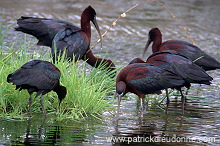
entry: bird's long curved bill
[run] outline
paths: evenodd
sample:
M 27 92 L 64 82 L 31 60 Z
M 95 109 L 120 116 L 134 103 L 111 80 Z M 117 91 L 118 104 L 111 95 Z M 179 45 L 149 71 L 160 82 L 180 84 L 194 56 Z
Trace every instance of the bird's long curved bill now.
M 93 21 L 92 21 L 96 29 L 97 30 L 100 37 L 101 45 L 101 50 L 103 47 L 103 38 L 99 28 L 98 24 L 96 20 L 96 19 L 95 17 Z
M 143 58 L 148 48 L 152 41 L 149 37 L 148 40 L 142 54 L 142 58 Z
M 119 114 L 121 100 L 123 96 L 124 95 L 118 95 L 118 112 Z

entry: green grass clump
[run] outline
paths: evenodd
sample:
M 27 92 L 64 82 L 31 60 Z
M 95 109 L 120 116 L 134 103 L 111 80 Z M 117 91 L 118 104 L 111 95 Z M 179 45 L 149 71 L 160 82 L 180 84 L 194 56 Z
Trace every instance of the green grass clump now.
M 66 97 L 61 104 L 60 109 L 58 106 L 58 98 L 55 92 L 51 92 L 45 95 L 45 105 L 48 115 L 53 113 L 57 115 L 56 119 L 60 120 L 67 119 L 77 119 L 90 116 L 98 116 L 103 110 L 109 106 L 109 101 L 106 97 L 114 93 L 115 78 L 110 77 L 111 72 L 109 72 L 103 69 L 103 65 L 97 68 L 92 68 L 84 62 L 76 63 L 75 65 L 72 61 L 68 66 L 68 61 L 62 58 L 58 62 L 54 64 L 60 69 L 61 73 L 61 78 L 60 80 L 61 84 L 67 88 L 67 93 Z M 19 68 L 25 63 L 31 60 L 36 59 L 51 61 L 50 52 L 46 54 L 41 50 L 36 51 L 31 49 L 30 47 L 33 42 L 28 41 L 28 42 L 19 40 L 18 42 L 12 42 L 9 45 L 3 41 L 5 41 L 7 33 L 0 28 L 0 43 L 1 47 L 0 56 L 0 75 L 1 73 L 0 82 L 0 109 L 1 117 L 14 118 L 23 118 L 29 116 L 29 108 L 28 101 L 29 95 L 26 89 L 21 91 L 15 90 L 15 86 L 10 83 L 7 83 L 6 79 L 8 74 L 12 73 Z M 40 98 L 33 98 L 33 113 L 43 113 L 40 103 Z M 9 31 L 9 28 L 5 29 Z M 49 47 L 44 49 L 50 49 Z
M 92 68 L 94 69 L 90 69 L 86 68 L 87 64 L 84 62 L 80 65 L 78 64 L 74 65 L 70 65 L 67 69 L 66 66 L 66 62 L 61 61 L 56 64 L 56 65 L 61 71 L 62 72 L 61 83 L 62 84 L 67 87 L 67 91 L 68 93 L 65 99 L 62 104 L 62 108 L 60 110 L 59 118 L 63 119 L 64 118 L 71 118 L 86 117 L 90 115 L 94 116 L 98 115 L 98 113 L 104 109 L 109 106 L 108 99 L 105 97 L 114 93 L 113 89 L 115 84 L 115 79 L 110 77 L 111 72 L 107 72 L 106 70 L 102 70 L 104 66 L 100 66 L 98 69 Z

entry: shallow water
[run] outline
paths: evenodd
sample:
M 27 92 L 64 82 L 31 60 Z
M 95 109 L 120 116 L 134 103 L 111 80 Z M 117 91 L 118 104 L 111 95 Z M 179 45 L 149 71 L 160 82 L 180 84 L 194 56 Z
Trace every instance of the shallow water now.
M 180 98 L 177 99 L 173 98 L 167 115 L 163 109 L 150 103 L 144 117 L 140 117 L 138 110 L 139 107 L 137 97 L 132 94 L 122 100 L 120 111 L 119 119 L 115 118 L 116 108 L 116 100 L 113 109 L 107 109 L 103 114 L 102 120 L 92 119 L 88 118 L 80 121 L 64 122 L 59 122 L 51 121 L 50 114 L 47 119 L 41 118 L 41 114 L 35 116 L 30 120 L 19 121 L 0 119 L 0 145 L 21 145 L 25 144 L 44 145 L 71 145 L 75 144 L 80 145 L 127 145 L 127 142 L 110 142 L 108 138 L 113 138 L 122 136 L 127 138 L 135 140 L 138 136 L 145 139 L 154 136 L 170 138 L 186 138 L 195 140 L 177 144 L 181 145 L 211 145 L 220 144 L 220 104 L 219 99 L 220 75 L 219 70 L 215 71 L 208 72 L 214 79 L 211 86 L 193 86 L 194 90 L 189 90 L 189 95 L 204 97 L 203 99 L 188 97 L 184 116 L 180 116 L 181 108 Z M 114 60 L 117 66 L 125 66 L 132 59 L 140 56 L 147 39 L 148 31 L 153 27 L 159 27 L 163 35 L 163 40 L 176 39 L 191 41 L 179 25 L 164 8 L 153 2 L 149 2 L 138 7 L 127 13 L 126 17 L 119 20 L 114 28 L 108 33 L 104 39 L 104 46 L 101 51 L 99 43 L 93 50 L 96 56 L 105 57 Z M 66 20 L 79 26 L 81 12 L 90 4 L 96 9 L 98 22 L 102 33 L 109 28 L 112 23 L 118 16 L 129 8 L 142 1 L 130 1 L 122 0 L 115 2 L 111 0 L 103 0 L 89 1 L 81 0 L 75 1 L 63 0 L 65 1 L 53 0 L 48 1 L 40 0 L 20 0 L 16 1 L 10 0 L 1 0 L 0 12 L 4 17 L 4 24 L 8 25 L 12 24 L 15 25 L 15 20 L 22 15 L 52 18 Z M 214 0 L 205 1 L 201 0 L 189 0 L 183 1 L 169 0 L 164 3 L 167 8 L 177 16 L 177 17 L 186 28 L 194 41 L 199 47 L 220 61 L 220 52 L 219 48 L 220 44 L 220 21 L 219 17 L 220 7 L 220 0 Z M 18 37 L 24 38 L 24 34 L 15 32 L 12 29 L 7 37 L 9 44 Z M 97 41 L 98 35 L 93 26 L 92 31 L 92 45 Z M 158 142 L 150 144 L 176 145 L 177 143 L 163 143 Z M 206 142 L 207 138 L 215 138 L 215 142 L 212 141 Z M 136 144 L 143 144 L 136 139 Z M 37 46 L 33 44 L 33 49 Z M 150 49 L 147 54 L 151 54 Z M 43 51 L 48 48 L 44 47 Z

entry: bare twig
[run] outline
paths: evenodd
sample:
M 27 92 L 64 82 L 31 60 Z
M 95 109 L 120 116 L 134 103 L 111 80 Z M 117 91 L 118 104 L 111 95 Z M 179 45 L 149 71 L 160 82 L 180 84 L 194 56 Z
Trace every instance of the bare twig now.
M 178 22 L 180 26 L 186 33 L 186 34 L 190 40 L 191 40 L 194 45 L 195 45 L 195 44 L 189 33 L 186 28 L 187 27 L 184 27 L 180 21 L 166 6 L 160 2 L 156 0 L 146 0 L 148 1 L 144 1 L 135 5 L 124 12 L 114 21 L 113 22 L 109 28 L 102 34 L 103 38 L 106 36 L 106 35 L 111 29 L 112 28 L 116 26 L 117 22 L 120 18 L 124 18 L 126 17 L 126 13 L 127 13 L 133 9 L 145 3 L 150 2 L 155 2 L 157 3 L 165 9 L 172 17 L 173 18 Z M 96 46 L 99 41 L 100 43 L 100 39 L 98 40 L 97 41 L 91 48 L 90 46 L 90 49 L 88 51 Z
M 189 39 L 191 40 L 192 44 L 196 45 L 195 44 L 195 43 L 187 30 L 186 27 L 184 27 L 178 18 L 168 9 L 165 5 L 160 2 L 156 0 L 150 0 L 157 3 L 161 5 L 165 10 L 169 12 L 172 17 L 178 22 L 180 26 L 186 33 Z

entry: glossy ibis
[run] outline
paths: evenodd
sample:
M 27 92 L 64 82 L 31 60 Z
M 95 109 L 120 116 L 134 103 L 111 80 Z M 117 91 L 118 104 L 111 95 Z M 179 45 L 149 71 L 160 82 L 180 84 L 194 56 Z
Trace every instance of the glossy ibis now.
M 185 87 L 189 89 L 191 85 L 189 84 L 193 83 L 210 85 L 211 83 L 212 77 L 211 77 L 205 72 L 206 71 L 185 57 L 183 56 L 178 55 L 175 51 L 169 50 L 165 50 L 167 51 L 162 51 L 154 53 L 148 57 L 147 61 L 146 62 L 139 58 L 136 58 L 131 61 L 130 64 L 137 63 L 147 63 L 152 65 L 157 66 L 165 70 L 172 72 L 177 75 L 181 77 L 184 81 L 184 82 L 181 86 L 177 86 L 172 89 L 176 89 L 179 91 L 180 91 L 182 99 L 182 114 L 184 111 L 185 97 L 182 92 L 181 88 L 185 86 Z M 170 100 L 169 99 L 168 91 L 166 88 L 165 91 L 166 89 L 167 103 L 166 111 L 167 111 L 169 104 Z
M 117 76 L 116 81 L 116 91 L 118 95 L 118 108 L 120 105 L 121 99 L 126 93 L 130 92 L 135 94 L 139 96 L 140 100 L 141 110 L 143 114 L 143 98 L 144 100 L 146 94 L 155 94 L 153 93 L 160 94 L 162 89 L 173 88 L 180 86 L 182 86 L 185 82 L 186 81 L 182 79 L 182 77 L 175 73 L 165 69 L 146 63 L 134 63 L 129 65 L 128 65 L 121 70 Z M 144 101 L 144 106 L 146 106 L 145 103 Z
M 91 20 L 97 30 L 100 37 L 101 43 L 102 48 L 102 36 L 97 23 L 96 18 L 96 13 L 94 9 L 89 5 L 81 14 L 81 29 L 68 22 L 62 20 L 42 18 L 26 17 L 23 16 L 17 20 L 18 27 L 17 25 L 15 28 L 16 31 L 20 31 L 34 36 L 39 40 L 37 45 L 41 45 L 51 47 L 52 57 L 53 57 L 53 61 L 57 60 L 57 56 L 62 55 L 65 50 L 66 57 L 72 60 L 74 56 L 76 61 L 82 59 L 92 66 L 97 67 L 101 63 L 106 64 L 106 66 L 113 70 L 115 67 L 114 63 L 111 60 L 103 59 L 95 57 L 90 49 L 91 33 L 91 27 L 90 22 Z
M 148 40 L 145 48 L 143 54 L 145 53 L 151 42 L 153 42 L 152 46 L 152 50 L 153 54 L 155 52 L 167 50 L 171 50 L 175 51 L 180 55 L 184 56 L 189 59 L 202 68 L 207 71 L 210 70 L 220 69 L 220 63 L 212 57 L 207 54 L 199 48 L 196 46 L 190 43 L 184 41 L 176 40 L 172 40 L 166 41 L 162 43 L 162 35 L 159 29 L 157 28 L 152 28 L 149 32 L 148 36 Z
M 12 83 L 16 85 L 16 89 L 19 89 L 19 91 L 23 89 L 27 89 L 27 90 L 30 95 L 29 101 L 30 111 L 30 116 L 32 116 L 32 96 L 33 92 L 37 92 L 36 96 L 35 98 L 40 95 L 41 95 L 41 100 L 40 100 L 44 114 L 46 116 L 46 112 L 44 106 L 44 95 L 51 91 L 52 90 L 56 92 L 58 96 L 59 100 L 59 106 L 64 98 L 65 98 L 67 92 L 65 87 L 60 85 L 59 81 L 61 74 L 58 68 L 49 62 L 47 61 L 37 60 L 33 60 L 31 61 L 26 63 L 13 73 L 8 75 L 7 80 L 7 82 Z
M 182 99 L 182 113 L 184 113 L 185 96 L 183 94 L 181 88 L 185 86 L 188 90 L 189 89 L 191 85 L 190 86 L 191 83 L 202 84 L 210 85 L 211 83 L 210 81 L 214 79 L 206 73 L 204 69 L 194 63 L 190 60 L 185 57 L 186 56 L 181 56 L 175 51 L 169 50 L 165 50 L 167 51 L 162 51 L 154 53 L 148 57 L 146 63 L 149 63 L 153 65 L 169 71 L 174 73 L 181 77 L 185 81 L 183 85 L 174 87 L 175 90 L 176 88 L 179 92 L 180 91 Z M 168 91 L 166 88 L 167 104 L 166 112 L 169 105 L 170 100 L 169 99 Z

